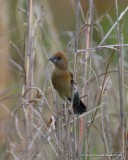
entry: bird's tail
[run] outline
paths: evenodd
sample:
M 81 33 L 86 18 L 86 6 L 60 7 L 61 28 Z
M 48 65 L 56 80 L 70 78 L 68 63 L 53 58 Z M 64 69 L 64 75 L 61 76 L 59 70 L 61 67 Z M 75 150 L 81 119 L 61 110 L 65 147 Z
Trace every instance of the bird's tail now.
M 80 99 L 78 92 L 75 92 L 74 96 L 73 105 L 73 110 L 75 114 L 81 114 L 85 112 L 86 112 L 86 106 L 85 105 Z

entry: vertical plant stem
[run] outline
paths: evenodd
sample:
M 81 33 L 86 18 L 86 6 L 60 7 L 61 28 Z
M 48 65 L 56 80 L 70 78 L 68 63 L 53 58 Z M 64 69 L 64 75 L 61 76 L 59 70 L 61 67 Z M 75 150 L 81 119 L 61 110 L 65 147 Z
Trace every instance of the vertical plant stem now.
M 33 47 L 32 43 L 33 41 L 32 37 L 33 21 L 33 0 L 28 0 L 27 3 L 28 8 L 27 13 L 27 30 L 26 39 L 25 58 L 26 76 L 25 89 L 28 90 L 30 88 L 32 88 L 33 82 L 33 72 L 34 62 Z M 31 136 L 32 131 L 33 115 L 33 110 L 32 105 L 29 105 L 29 104 L 25 106 L 26 122 L 26 148 L 25 146 L 26 155 L 25 159 L 31 159 L 31 154 L 29 150 L 29 145 L 31 141 L 32 135 Z M 33 97 L 31 89 L 30 91 L 26 93 L 26 101 L 27 101 Z
M 73 153 L 73 156 L 72 156 L 74 160 L 76 159 L 76 151 L 77 147 L 76 144 L 77 146 L 76 139 L 76 121 L 74 116 L 73 118 L 73 132 L 72 136 L 73 134 L 73 139 L 74 141 L 72 149 L 75 153 Z
M 69 146 L 68 148 L 69 144 L 70 132 L 70 125 L 71 127 L 70 122 L 71 118 L 71 114 L 68 114 L 68 119 L 66 127 L 66 133 L 65 138 L 66 136 L 65 141 L 65 143 L 63 155 L 63 160 L 67 160 L 68 158 L 66 157 L 70 156 L 67 154 L 70 154 L 70 151 L 68 150 Z
M 61 127 L 62 123 L 61 124 L 62 120 L 60 116 L 59 115 L 60 110 L 59 109 L 60 106 L 59 105 L 58 95 L 56 93 L 56 108 L 57 114 L 56 112 L 57 116 L 57 129 L 56 133 L 57 137 L 57 142 L 60 147 L 61 145 L 62 138 L 61 140 L 62 136 L 61 138 L 61 134 L 62 130 L 61 132 L 62 128 L 62 125 Z M 60 149 L 57 147 L 57 150 L 58 156 L 62 156 L 61 153 Z M 65 109 L 65 105 L 64 103 L 64 107 Z
M 88 20 L 88 26 L 86 30 L 85 31 L 85 49 L 87 49 L 91 47 L 92 45 L 92 40 L 93 24 L 93 19 L 94 11 L 93 0 L 89 0 L 88 3 L 89 1 L 89 7 L 88 18 L 87 16 Z M 87 58 L 89 57 L 89 52 L 87 52 L 89 51 L 85 52 L 84 57 L 84 61 L 86 62 L 85 65 L 84 81 L 84 85 L 86 83 L 86 79 L 87 67 L 87 61 L 86 63 Z M 89 130 L 85 133 L 87 133 L 87 137 L 85 143 L 85 154 L 87 153 L 88 155 L 89 151 L 89 140 L 88 142 L 89 138 Z M 85 89 L 84 87 L 83 94 L 84 96 L 85 94 Z M 91 64 L 91 59 L 90 61 L 90 66 Z M 90 128 L 86 128 L 86 130 L 88 129 Z M 89 92 L 88 93 L 89 95 Z
M 104 119 L 105 115 L 104 111 L 105 113 L 104 108 L 101 107 L 102 119 L 102 128 L 104 140 L 104 144 L 106 149 L 105 149 L 107 153 L 109 156 L 109 151 L 107 141 L 105 130 L 105 117 Z M 110 160 L 112 159 L 108 156 L 108 159 Z
M 75 82 L 76 80 L 76 69 L 77 59 L 78 49 L 78 45 L 79 39 L 78 41 L 79 26 L 79 20 L 80 6 L 80 0 L 76 0 L 76 26 L 75 41 L 75 50 L 74 63 L 73 78 Z M 73 154 L 73 159 L 76 160 L 77 160 L 77 145 L 76 132 L 76 128 L 75 130 L 76 124 L 74 119 L 73 121 L 74 135 L 74 146 L 75 150 Z M 72 101 L 74 98 L 74 87 L 73 85 L 72 94 Z M 75 119 L 75 117 L 72 118 Z
M 120 106 L 120 114 L 121 122 L 120 120 L 121 130 L 121 135 L 122 137 L 121 136 L 122 142 L 122 159 L 125 159 L 124 154 L 125 149 L 124 138 L 124 115 L 123 100 L 123 73 L 122 75 L 123 71 L 123 57 L 122 48 L 121 46 L 118 46 L 118 52 L 117 50 L 118 54 L 118 72 L 119 86 L 119 90 Z M 117 23 L 117 40 L 119 45 L 122 43 L 121 32 L 120 26 L 118 18 L 119 17 L 118 14 L 118 2 L 119 1 L 115 0 L 116 6 Z
M 26 48 L 25 59 L 26 57 L 26 89 L 30 88 L 31 86 L 32 88 L 33 80 L 33 58 L 32 43 L 32 27 L 33 23 L 32 25 L 33 21 L 33 13 L 32 9 L 33 11 L 33 5 L 32 7 L 33 2 L 32 1 L 34 0 L 28 0 L 28 24 L 27 33 Z M 31 96 L 31 92 L 27 92 L 29 93 L 28 97 L 30 98 Z

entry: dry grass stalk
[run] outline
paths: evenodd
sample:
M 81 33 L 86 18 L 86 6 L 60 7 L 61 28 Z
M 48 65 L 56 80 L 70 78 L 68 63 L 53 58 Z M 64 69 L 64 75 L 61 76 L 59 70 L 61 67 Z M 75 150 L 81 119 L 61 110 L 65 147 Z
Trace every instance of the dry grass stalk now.
M 121 135 L 122 155 L 121 159 L 125 159 L 126 150 L 125 149 L 125 144 L 124 129 L 124 108 L 123 99 L 124 101 L 123 93 L 124 95 L 123 90 L 123 51 L 121 46 L 119 46 L 118 49 L 117 54 L 118 52 L 118 73 L 119 85 L 119 89 L 120 105 L 120 114 L 121 122 L 120 120 L 121 130 Z M 117 23 L 117 40 L 118 44 L 122 44 L 123 43 L 122 38 L 122 33 L 121 35 L 122 29 L 121 31 L 122 27 L 121 29 L 118 18 L 119 17 L 118 14 L 119 10 L 118 12 L 118 2 L 119 1 L 115 0 L 116 5 L 116 9 Z

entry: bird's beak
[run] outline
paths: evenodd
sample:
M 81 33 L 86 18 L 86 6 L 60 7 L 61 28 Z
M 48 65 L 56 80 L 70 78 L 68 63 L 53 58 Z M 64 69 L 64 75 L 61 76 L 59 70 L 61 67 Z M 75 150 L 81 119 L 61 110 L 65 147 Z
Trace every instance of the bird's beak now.
M 50 61 L 54 63 L 56 63 L 56 59 L 53 55 L 52 57 L 47 60 Z

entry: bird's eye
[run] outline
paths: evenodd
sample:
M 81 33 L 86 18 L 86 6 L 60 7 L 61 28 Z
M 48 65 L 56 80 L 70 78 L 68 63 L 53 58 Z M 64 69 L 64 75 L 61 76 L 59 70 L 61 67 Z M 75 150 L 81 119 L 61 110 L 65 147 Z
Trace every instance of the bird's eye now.
M 57 57 L 58 60 L 62 59 L 60 58 L 62 57 Z

